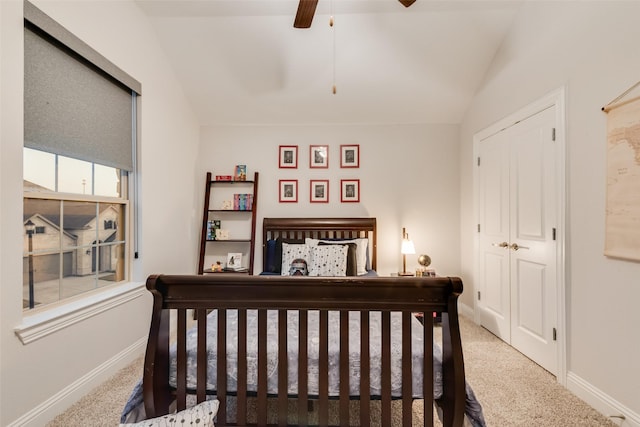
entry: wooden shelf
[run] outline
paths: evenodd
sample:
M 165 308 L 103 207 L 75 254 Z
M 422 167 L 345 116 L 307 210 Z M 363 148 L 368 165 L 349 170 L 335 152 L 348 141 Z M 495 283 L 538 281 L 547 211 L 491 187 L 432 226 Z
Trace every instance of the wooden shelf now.
M 258 183 L 259 175 L 256 171 L 252 180 L 240 181 L 232 181 L 212 180 L 213 175 L 211 172 L 207 172 L 205 184 L 203 216 L 200 243 L 200 250 L 197 274 L 221 274 L 225 273 L 232 274 L 253 274 L 255 246 L 256 217 L 258 202 Z M 222 272 L 215 272 L 210 269 L 204 269 L 207 250 L 212 251 L 218 243 L 229 244 L 240 244 L 245 245 L 248 250 L 248 264 L 246 270 L 239 271 L 231 270 L 225 270 Z M 250 235 L 249 239 L 237 239 L 215 240 L 207 239 L 207 224 L 209 220 L 214 219 L 209 216 L 213 214 L 218 215 L 224 215 L 243 214 L 239 217 L 243 221 L 247 221 L 246 225 L 251 228 L 245 233 L 237 233 L 242 236 Z M 211 198 L 213 189 L 218 186 L 243 186 L 244 193 L 253 194 L 252 209 L 235 210 L 233 209 L 210 209 Z M 228 216 L 224 218 L 233 218 Z

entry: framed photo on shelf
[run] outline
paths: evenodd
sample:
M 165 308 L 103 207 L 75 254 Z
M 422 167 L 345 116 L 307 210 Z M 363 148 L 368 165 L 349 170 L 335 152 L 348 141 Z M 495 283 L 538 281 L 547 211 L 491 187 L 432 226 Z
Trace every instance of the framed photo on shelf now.
M 310 203 L 328 203 L 329 199 L 329 180 L 310 180 Z
M 359 196 L 360 190 L 360 179 L 342 179 L 341 182 L 341 202 L 359 202 L 360 200 Z
M 340 145 L 340 151 L 341 155 L 340 166 L 342 168 L 359 168 L 359 145 Z
M 279 168 L 294 168 L 294 169 L 298 167 L 298 146 L 290 145 L 279 145 Z
M 310 168 L 328 168 L 328 145 L 310 145 Z
M 227 264 L 226 268 L 230 270 L 241 270 L 242 268 L 242 253 L 228 253 L 227 256 Z
M 279 180 L 279 201 L 282 203 L 288 203 L 286 202 L 295 203 L 298 201 L 298 180 Z

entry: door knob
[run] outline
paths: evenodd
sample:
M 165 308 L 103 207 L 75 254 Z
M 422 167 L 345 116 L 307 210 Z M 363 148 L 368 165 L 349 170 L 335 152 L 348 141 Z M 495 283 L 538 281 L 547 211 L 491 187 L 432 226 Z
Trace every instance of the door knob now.
M 492 243 L 492 246 L 500 247 L 504 248 L 509 247 L 508 243 L 503 241 L 504 242 L 498 243 Z
M 529 247 L 521 246 L 516 243 L 514 243 L 509 246 L 512 250 L 516 251 L 520 249 L 529 249 Z

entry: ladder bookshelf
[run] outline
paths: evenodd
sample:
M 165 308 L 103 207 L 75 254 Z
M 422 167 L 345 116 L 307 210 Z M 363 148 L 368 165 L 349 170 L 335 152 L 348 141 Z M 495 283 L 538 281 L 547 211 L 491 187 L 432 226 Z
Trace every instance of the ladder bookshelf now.
M 205 182 L 203 216 L 200 240 L 200 248 L 197 274 L 218 274 L 222 273 L 237 274 L 253 274 L 255 250 L 256 216 L 258 203 L 258 187 L 259 173 L 255 172 L 252 180 L 243 181 L 214 179 L 212 172 L 207 172 Z M 241 254 L 241 265 L 234 268 L 227 265 L 229 254 Z M 221 263 L 222 271 L 214 271 L 213 264 Z

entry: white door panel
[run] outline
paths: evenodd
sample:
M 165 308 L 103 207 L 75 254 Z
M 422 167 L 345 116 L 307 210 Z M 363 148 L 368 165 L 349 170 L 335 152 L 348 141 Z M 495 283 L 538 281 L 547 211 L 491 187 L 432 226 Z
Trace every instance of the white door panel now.
M 480 185 L 480 197 L 481 201 L 480 222 L 482 229 L 480 241 L 481 254 L 479 270 L 481 281 L 484 285 L 481 289 L 480 307 L 481 324 L 493 333 L 510 343 L 510 322 L 509 255 L 508 243 L 509 235 L 509 192 L 508 153 L 505 149 L 504 135 L 499 134 L 482 144 L 481 160 L 482 164 L 479 175 Z

